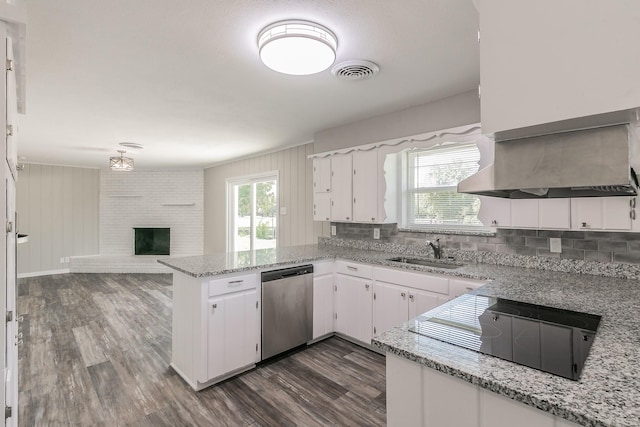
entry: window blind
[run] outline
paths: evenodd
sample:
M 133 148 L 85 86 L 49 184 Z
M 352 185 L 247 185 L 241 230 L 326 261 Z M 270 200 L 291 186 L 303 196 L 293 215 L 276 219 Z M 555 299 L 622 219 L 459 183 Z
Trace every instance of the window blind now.
M 480 154 L 476 145 L 472 143 L 434 147 L 430 149 L 408 153 L 408 184 L 407 189 L 408 217 L 409 225 L 420 227 L 430 226 L 437 227 L 477 227 L 483 225 L 477 218 L 480 205 L 479 197 L 473 195 L 457 193 L 457 184 L 477 171 Z

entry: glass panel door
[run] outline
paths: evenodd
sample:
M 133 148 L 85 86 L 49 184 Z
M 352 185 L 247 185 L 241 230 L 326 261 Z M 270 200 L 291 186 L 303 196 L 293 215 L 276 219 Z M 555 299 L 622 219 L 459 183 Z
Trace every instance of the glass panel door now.
M 258 249 L 275 248 L 277 244 L 277 176 L 262 177 L 258 178 L 247 178 L 228 183 L 230 200 L 229 201 L 230 226 L 229 251 L 233 252 Z

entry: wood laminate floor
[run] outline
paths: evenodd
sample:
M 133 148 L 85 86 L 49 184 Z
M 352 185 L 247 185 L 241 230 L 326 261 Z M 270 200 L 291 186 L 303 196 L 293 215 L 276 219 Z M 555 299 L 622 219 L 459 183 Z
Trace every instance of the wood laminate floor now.
M 385 357 L 334 337 L 311 346 L 304 350 L 263 365 L 242 375 L 199 392 L 194 392 L 169 366 L 171 355 L 171 275 L 153 274 L 66 274 L 19 279 L 18 312 L 25 316 L 19 330 L 23 333 L 23 343 L 19 348 L 19 424 L 23 426 L 46 425 L 101 426 L 124 425 L 147 426 L 312 426 L 320 425 L 372 426 L 385 424 Z

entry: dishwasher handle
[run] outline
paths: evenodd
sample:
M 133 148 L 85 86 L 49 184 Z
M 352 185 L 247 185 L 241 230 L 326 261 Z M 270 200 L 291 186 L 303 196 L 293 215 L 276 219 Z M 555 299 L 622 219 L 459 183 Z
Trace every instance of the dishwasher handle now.
M 313 273 L 313 265 L 304 265 L 302 266 L 294 267 L 276 270 L 268 271 L 263 272 L 261 276 L 263 284 L 265 282 L 276 280 Z

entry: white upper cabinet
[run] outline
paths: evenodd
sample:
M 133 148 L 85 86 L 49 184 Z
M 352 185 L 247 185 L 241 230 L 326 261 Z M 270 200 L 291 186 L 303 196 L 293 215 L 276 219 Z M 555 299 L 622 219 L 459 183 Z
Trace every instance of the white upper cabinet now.
M 352 206 L 352 154 L 344 154 L 342 155 L 334 155 L 331 159 L 331 221 L 353 221 Z
M 631 209 L 630 202 L 631 198 L 627 197 L 606 197 L 604 198 L 575 198 L 571 200 L 571 224 L 573 229 L 582 230 L 620 230 L 624 231 L 631 230 Z
M 378 150 L 371 150 L 369 151 L 357 151 L 353 153 L 353 220 L 357 222 L 379 222 L 384 218 L 379 218 L 379 198 L 378 177 L 380 167 L 378 161 Z
M 479 196 L 481 201 L 481 207 L 478 216 L 478 218 L 485 227 L 507 227 L 511 226 L 511 200 L 493 197 L 483 196 Z
M 510 208 L 511 214 L 511 226 L 515 228 L 538 228 L 539 216 L 538 209 L 539 207 L 538 200 L 532 199 L 521 199 L 519 200 L 511 200 L 511 204 Z
M 480 44 L 481 120 L 483 133 L 488 134 L 535 125 L 627 109 L 640 106 L 640 55 L 634 52 L 634 42 L 640 39 L 640 1 L 624 1 L 544 0 L 540 1 L 518 0 L 479 1 Z
M 544 229 L 570 229 L 570 199 L 564 198 L 559 198 L 557 199 L 542 199 L 538 201 L 539 205 L 538 209 L 539 215 L 538 227 Z
M 325 158 L 313 158 L 313 181 L 314 193 L 329 193 L 331 190 L 331 160 L 330 156 Z
M 331 218 L 331 193 L 314 193 L 313 202 L 313 219 L 316 221 L 329 221 Z

